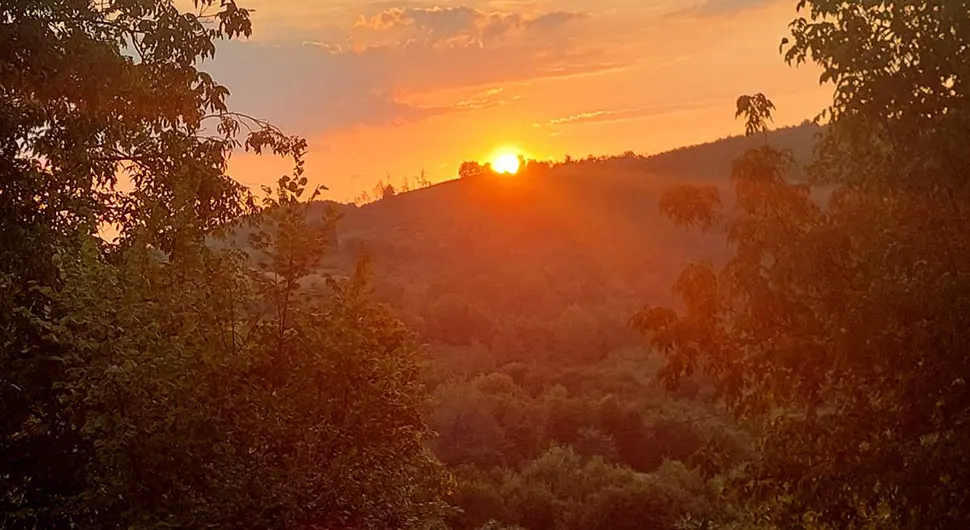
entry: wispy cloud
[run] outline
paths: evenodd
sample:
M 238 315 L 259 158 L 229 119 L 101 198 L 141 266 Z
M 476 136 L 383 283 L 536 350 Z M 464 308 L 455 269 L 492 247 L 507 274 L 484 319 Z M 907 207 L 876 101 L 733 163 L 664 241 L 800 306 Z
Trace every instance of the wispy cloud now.
M 244 109 L 312 135 L 363 126 L 379 126 L 412 123 L 447 114 L 474 111 L 513 104 L 517 100 L 497 87 L 528 86 L 536 81 L 609 75 L 642 61 L 641 51 L 630 48 L 631 32 L 638 31 L 623 17 L 600 10 L 591 16 L 592 3 L 575 10 L 496 9 L 491 2 L 468 0 L 464 3 L 422 8 L 410 3 L 367 2 L 347 5 L 343 26 L 326 26 L 316 31 L 295 31 L 273 42 L 230 43 L 217 59 L 213 72 L 229 86 L 237 89 L 233 100 Z M 548 121 L 544 126 L 631 120 L 672 109 L 639 107 L 595 110 Z M 461 92 L 453 98 L 427 95 L 446 91 Z M 705 5 L 731 0 L 703 0 Z M 505 2 L 505 6 L 527 4 Z
M 508 100 L 502 98 L 504 88 L 500 87 L 495 87 L 475 94 L 463 100 L 457 102 L 452 106 L 459 109 L 474 110 L 489 108 L 507 103 Z
M 816 86 L 817 72 L 789 69 L 777 58 L 777 37 L 793 15 L 792 0 L 249 0 L 239 0 L 253 10 L 255 37 L 244 42 L 221 43 L 216 59 L 203 66 L 232 90 L 232 108 L 272 121 L 290 133 L 306 136 L 313 146 L 309 170 L 348 194 L 362 186 L 356 175 L 412 174 L 416 168 L 429 167 L 431 178 L 449 175 L 463 158 L 479 155 L 491 145 L 512 142 L 546 157 L 570 153 L 613 152 L 629 148 L 656 150 L 737 130 L 728 107 L 740 93 L 763 89 L 779 102 L 779 121 L 817 102 L 806 97 L 779 99 L 784 87 Z M 277 174 L 276 170 L 236 159 L 254 183 Z M 174 0 L 190 7 L 192 0 Z
M 288 128 L 310 134 L 320 134 L 361 126 L 399 125 L 426 120 L 440 115 L 486 109 L 511 104 L 517 98 L 505 94 L 501 85 L 521 84 L 540 79 L 559 78 L 608 71 L 622 65 L 607 62 L 597 53 L 558 49 L 551 43 L 516 42 L 490 48 L 457 46 L 445 48 L 428 42 L 415 41 L 402 43 L 362 46 L 353 44 L 307 43 L 300 45 L 270 45 L 255 43 L 228 43 L 211 68 L 217 79 L 234 88 L 233 103 L 250 113 L 271 119 Z M 462 88 L 483 87 L 479 92 L 425 105 L 412 103 L 415 94 Z
M 455 6 L 447 7 L 435 6 L 430 8 L 420 7 L 398 7 L 386 9 L 370 16 L 360 15 L 354 27 L 380 31 L 387 31 L 405 29 L 415 29 L 427 39 L 435 41 L 463 41 L 470 44 L 483 42 L 500 37 L 516 30 L 532 31 L 552 29 L 589 16 L 583 13 L 563 11 L 555 11 L 532 16 L 527 16 L 516 12 L 496 11 L 486 11 L 465 6 Z
M 760 7 L 779 0 L 701 0 L 696 2 L 692 6 L 669 13 L 672 16 L 682 16 L 705 17 L 733 15 L 749 9 Z
M 445 7 L 436 6 L 429 8 L 419 8 L 411 7 L 386 9 L 370 17 L 360 16 L 355 26 L 377 30 L 387 30 L 400 27 L 416 26 L 429 32 L 437 32 L 452 34 L 468 29 L 474 25 L 479 15 L 478 11 L 465 6 Z
M 715 99 L 662 105 L 619 109 L 607 109 L 583 112 L 568 116 L 552 119 L 544 123 L 535 123 L 536 127 L 551 127 L 584 124 L 628 121 L 647 118 L 674 112 L 697 109 L 718 103 Z
M 526 27 L 531 28 L 542 28 L 546 29 L 559 27 L 575 20 L 587 18 L 589 15 L 584 13 L 564 11 L 556 11 L 547 13 L 528 20 L 525 23 Z

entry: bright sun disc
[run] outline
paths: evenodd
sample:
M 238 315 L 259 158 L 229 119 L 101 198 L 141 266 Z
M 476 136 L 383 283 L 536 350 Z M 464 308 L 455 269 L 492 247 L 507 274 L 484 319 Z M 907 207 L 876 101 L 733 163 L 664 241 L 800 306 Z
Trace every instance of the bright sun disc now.
M 497 156 L 492 164 L 494 171 L 501 174 L 514 174 L 518 172 L 520 168 L 520 161 L 518 155 L 511 153 L 507 153 Z

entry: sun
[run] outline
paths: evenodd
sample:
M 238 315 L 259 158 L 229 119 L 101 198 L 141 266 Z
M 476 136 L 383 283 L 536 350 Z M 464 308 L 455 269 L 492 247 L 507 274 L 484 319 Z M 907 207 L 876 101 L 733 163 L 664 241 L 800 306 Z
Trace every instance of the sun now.
M 497 155 L 492 162 L 492 167 L 495 173 L 512 175 L 517 173 L 520 168 L 520 158 L 516 153 L 506 152 Z

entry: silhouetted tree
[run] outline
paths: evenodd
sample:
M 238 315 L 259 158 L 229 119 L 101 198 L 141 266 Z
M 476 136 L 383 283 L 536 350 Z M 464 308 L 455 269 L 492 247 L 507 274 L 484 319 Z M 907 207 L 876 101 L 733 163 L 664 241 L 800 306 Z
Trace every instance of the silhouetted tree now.
M 480 163 L 473 161 L 467 161 L 462 163 L 459 169 L 458 174 L 460 178 L 468 178 L 478 176 L 486 171 Z
M 306 140 L 227 109 L 229 91 L 197 68 L 213 55 L 217 41 L 252 34 L 248 11 L 229 0 L 195 0 L 192 14 L 165 0 L 131 2 L 14 1 L 0 6 L 0 344 L 0 528 L 358 528 L 419 527 L 440 520 L 443 474 L 424 446 L 429 433 L 420 411 L 426 394 L 418 379 L 418 350 L 410 333 L 381 307 L 367 301 L 364 263 L 348 281 L 330 280 L 326 295 L 310 300 L 299 285 L 319 265 L 333 240 L 330 222 L 310 223 L 303 169 Z M 239 148 L 289 157 L 295 164 L 261 203 L 226 173 L 229 156 Z M 222 235 L 251 228 L 253 248 L 231 250 Z M 108 223 L 118 231 L 111 243 L 96 235 Z
M 397 191 L 392 183 L 389 174 L 387 179 L 378 181 L 373 190 L 373 196 L 378 200 L 382 200 L 391 198 L 397 195 Z
M 735 162 L 732 175 L 738 206 L 723 226 L 736 253 L 722 268 L 705 261 L 686 268 L 676 286 L 686 308 L 681 312 L 651 306 L 638 315 L 636 323 L 669 358 L 663 378 L 672 384 L 699 370 L 712 377 L 721 396 L 739 415 L 764 421 L 762 451 L 744 492 L 753 493 L 772 522 L 782 528 L 848 528 L 939 529 L 970 527 L 970 508 L 965 494 L 970 488 L 970 394 L 967 390 L 970 379 L 970 255 L 965 222 L 970 213 L 967 191 L 970 175 L 970 97 L 964 80 L 970 76 L 970 2 L 923 2 L 810 0 L 798 3 L 805 14 L 792 23 L 793 39 L 784 43 L 789 63 L 816 62 L 836 90 L 816 164 L 807 170 L 808 182 L 835 188 L 824 207 L 813 201 L 808 186 L 792 182 L 793 153 L 767 146 L 749 151 Z M 738 111 L 749 135 L 764 131 L 773 105 L 761 95 L 739 100 Z M 704 200 L 670 207 L 676 219 L 710 226 L 720 201 Z

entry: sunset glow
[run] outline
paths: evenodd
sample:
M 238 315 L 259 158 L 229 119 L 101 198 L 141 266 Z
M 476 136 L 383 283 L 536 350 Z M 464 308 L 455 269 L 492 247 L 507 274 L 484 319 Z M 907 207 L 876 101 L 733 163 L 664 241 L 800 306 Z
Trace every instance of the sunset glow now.
M 520 168 L 520 161 L 519 156 L 513 153 L 504 153 L 497 156 L 492 163 L 492 166 L 495 172 L 502 174 L 516 174 Z
M 829 94 L 818 86 L 819 70 L 812 65 L 790 68 L 778 55 L 778 44 L 796 10 L 786 1 L 576 0 L 569 2 L 458 0 L 424 3 L 366 0 L 351 2 L 305 2 L 249 0 L 257 31 L 250 40 L 227 43 L 206 70 L 232 90 L 233 104 L 247 114 L 268 119 L 288 133 L 308 138 L 306 174 L 311 183 L 327 185 L 329 199 L 350 201 L 390 174 L 396 185 L 423 172 L 433 182 L 452 179 L 463 161 L 494 162 L 500 153 L 521 153 L 527 159 L 557 160 L 630 151 L 652 153 L 704 142 L 740 132 L 734 115 L 737 96 L 754 90 L 766 92 L 777 105 L 774 126 L 797 124 L 825 107 Z M 256 190 L 289 169 L 286 161 L 239 154 L 231 160 L 230 175 Z M 288 79 L 286 97 L 281 97 L 278 79 Z
M 970 245 L 966 245 L 970 85 L 970 0 L 6 0 L 0 6 L 0 370 L 0 529 L 53 528 L 225 528 L 521 530 L 744 529 L 970 530 L 970 414 L 970 279 Z

